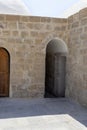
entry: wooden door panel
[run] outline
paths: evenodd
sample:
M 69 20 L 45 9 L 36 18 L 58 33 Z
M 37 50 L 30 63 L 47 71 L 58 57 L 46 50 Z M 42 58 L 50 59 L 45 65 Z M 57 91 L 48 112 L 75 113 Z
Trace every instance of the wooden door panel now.
M 5 97 L 7 97 L 9 93 L 9 56 L 7 52 L 5 52 L 7 51 L 2 48 L 0 48 L 0 96 Z
M 9 60 L 8 59 L 8 55 L 6 51 L 3 50 L 5 49 L 0 49 L 0 72 L 8 72 L 8 68 L 9 70 L 8 65 Z
M 3 96 L 8 95 L 8 74 L 4 73 L 6 74 L 2 73 L 0 73 L 0 96 Z

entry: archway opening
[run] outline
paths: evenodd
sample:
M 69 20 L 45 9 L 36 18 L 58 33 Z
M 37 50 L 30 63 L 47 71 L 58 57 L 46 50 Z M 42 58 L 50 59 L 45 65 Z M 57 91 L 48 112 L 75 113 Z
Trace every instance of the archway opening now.
M 9 95 L 9 87 L 10 73 L 10 56 L 8 52 L 5 48 L 0 47 L 0 97 L 8 97 Z
M 46 65 L 45 69 L 46 67 L 45 78 L 45 97 L 65 97 L 65 83 L 66 67 L 66 57 L 68 50 L 66 45 L 65 42 L 59 39 L 54 39 L 50 41 L 47 46 L 46 51 Z

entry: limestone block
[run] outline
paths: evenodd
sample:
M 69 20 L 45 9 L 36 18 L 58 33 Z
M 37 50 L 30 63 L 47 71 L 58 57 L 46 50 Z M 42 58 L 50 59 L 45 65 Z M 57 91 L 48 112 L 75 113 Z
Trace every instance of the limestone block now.
M 79 19 L 79 13 L 77 13 L 73 15 L 73 21 L 76 22 L 77 21 L 78 23 Z
M 33 16 L 35 17 L 30 16 L 29 18 L 29 22 L 35 22 L 33 23 L 37 22 L 35 23 L 40 22 L 41 17 L 40 19 L 40 17 L 37 17 Z
M 87 18 L 83 19 L 81 21 L 81 25 L 87 25 Z
M 16 16 L 12 15 L 6 15 L 6 21 L 14 21 L 12 22 L 16 21 L 20 21 L 20 16 L 14 15 Z
M 19 29 L 23 30 L 27 30 L 27 25 L 22 22 L 18 22 L 18 29 L 21 30 Z
M 83 9 L 79 12 L 79 16 L 81 20 L 82 19 L 86 17 L 87 17 L 87 8 Z
M 1 14 L 0 15 L 0 21 L 5 21 L 6 16 Z
M 20 16 L 20 21 L 25 22 L 29 22 L 29 16 Z
M 31 31 L 30 34 L 31 37 L 38 37 L 38 31 Z
M 17 30 L 17 22 L 8 22 L 7 25 L 8 29 Z
M 77 28 L 79 26 L 79 22 L 75 22 L 72 24 L 72 28 Z
M 73 17 L 73 15 L 68 18 L 68 22 L 69 24 L 74 22 Z
M 15 37 L 20 37 L 20 31 L 12 31 L 12 36 Z
M 6 30 L 2 31 L 3 38 L 4 37 L 9 37 L 11 35 L 11 31 L 9 30 Z
M 84 27 L 84 32 L 87 32 L 87 26 Z
M 27 31 L 21 31 L 20 34 L 22 38 L 28 38 L 29 36 L 29 32 Z
M 41 17 L 41 22 L 46 23 L 50 23 L 51 22 L 51 18 L 49 18 Z
M 3 30 L 8 29 L 7 26 L 7 22 L 2 21 L 1 23 L 0 21 L 0 29 Z

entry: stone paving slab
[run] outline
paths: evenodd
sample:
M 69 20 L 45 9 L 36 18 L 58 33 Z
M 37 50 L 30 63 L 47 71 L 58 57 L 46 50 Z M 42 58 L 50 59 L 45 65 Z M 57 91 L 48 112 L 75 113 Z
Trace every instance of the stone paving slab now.
M 36 99 L 32 100 L 28 99 L 15 99 L 1 98 L 0 101 L 0 130 L 87 130 L 87 109 L 66 98 L 61 98 L 41 99 Z

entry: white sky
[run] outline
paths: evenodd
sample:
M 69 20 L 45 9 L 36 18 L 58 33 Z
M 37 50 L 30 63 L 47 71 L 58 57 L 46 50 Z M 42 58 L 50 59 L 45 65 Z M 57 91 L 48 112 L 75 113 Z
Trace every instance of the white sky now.
M 63 17 L 63 15 L 66 11 L 66 10 L 72 6 L 73 5 L 80 1 L 81 0 L 22 0 L 26 5 L 28 8 L 31 15 L 40 16 L 56 17 Z
M 7 1 L 4 0 L 0 0 L 0 14 L 8 14 L 21 15 L 29 15 L 29 12 L 27 7 L 26 6 L 22 1 L 23 0 L 5 0 Z
M 0 14 L 8 14 L 25 15 L 40 16 L 53 17 L 66 18 L 77 12 L 83 8 L 87 7 L 87 0 L 5 0 L 7 1 L 3 0 L 0 0 Z
M 70 7 L 63 13 L 62 17 L 65 17 L 66 18 L 76 13 L 77 12 L 78 12 L 82 9 L 87 7 L 87 0 L 78 0 L 80 1 L 76 3 Z

